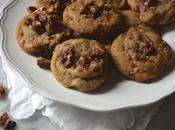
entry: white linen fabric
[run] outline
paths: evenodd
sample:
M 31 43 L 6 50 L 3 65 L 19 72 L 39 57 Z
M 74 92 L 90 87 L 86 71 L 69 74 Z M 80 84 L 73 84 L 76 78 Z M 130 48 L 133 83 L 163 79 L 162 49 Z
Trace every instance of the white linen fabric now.
M 162 102 L 162 101 L 158 102 L 158 103 L 140 108 L 136 108 L 128 110 L 124 110 L 115 112 L 108 112 L 104 113 L 100 112 L 93 112 L 70 106 L 50 100 L 30 90 L 21 77 L 16 73 L 3 61 L 2 63 L 3 67 L 4 70 L 7 75 L 8 90 L 9 89 L 10 90 L 9 94 L 9 98 L 11 102 L 11 105 L 10 110 L 13 117 L 14 118 L 19 120 L 28 118 L 34 114 L 36 110 L 41 110 L 43 115 L 49 118 L 51 122 L 64 130 L 144 130 L 149 122 L 151 118 L 151 116 L 155 114 L 158 110 L 159 107 Z

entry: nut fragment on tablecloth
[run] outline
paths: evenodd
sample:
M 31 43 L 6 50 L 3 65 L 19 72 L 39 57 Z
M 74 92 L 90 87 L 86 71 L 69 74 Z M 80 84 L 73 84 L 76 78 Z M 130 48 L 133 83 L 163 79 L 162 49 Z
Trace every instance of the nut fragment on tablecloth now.
M 0 98 L 5 92 L 5 90 L 2 83 L 0 83 Z
M 0 117 L 0 125 L 3 126 L 4 126 L 9 117 L 8 118 L 8 114 L 5 112 L 1 114 Z
M 10 120 L 8 114 L 5 112 L 1 114 L 0 117 L 0 125 L 3 126 L 4 130 L 14 130 L 15 126 L 16 126 L 16 122 Z
M 4 130 L 14 130 L 14 129 L 16 126 L 16 122 L 9 120 L 7 120 L 4 126 Z

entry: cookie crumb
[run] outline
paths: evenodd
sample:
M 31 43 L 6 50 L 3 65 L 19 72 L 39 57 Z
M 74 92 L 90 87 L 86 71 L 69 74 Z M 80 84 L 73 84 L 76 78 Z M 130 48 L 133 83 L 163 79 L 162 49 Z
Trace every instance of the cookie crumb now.
M 42 68 L 46 69 L 50 69 L 50 64 L 51 64 L 50 60 L 47 59 L 42 57 L 38 57 L 37 60 L 37 65 Z
M 0 98 L 5 92 L 5 90 L 2 83 L 0 83 Z

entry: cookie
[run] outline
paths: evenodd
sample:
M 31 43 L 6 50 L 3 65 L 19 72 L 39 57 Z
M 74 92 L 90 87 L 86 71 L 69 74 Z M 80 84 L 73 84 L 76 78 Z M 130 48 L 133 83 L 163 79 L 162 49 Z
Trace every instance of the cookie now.
M 128 3 L 133 11 L 137 12 L 139 15 L 140 20 L 145 23 L 155 25 L 162 25 L 170 23 L 174 21 L 175 21 L 175 0 L 128 0 Z
M 96 37 L 109 35 L 112 33 L 117 31 L 117 29 L 120 25 L 121 19 L 121 15 L 114 3 L 112 1 L 100 0 L 87 0 L 89 1 L 83 0 L 77 0 L 70 5 L 65 8 L 63 15 L 63 22 L 70 28 L 75 31 L 90 37 Z
M 145 82 L 150 81 L 158 77 L 164 72 L 166 72 L 168 68 L 170 68 L 171 65 L 173 61 L 173 52 L 169 45 L 164 41 L 161 38 L 155 31 L 150 28 L 145 26 L 146 25 L 140 25 L 136 27 L 132 27 L 124 34 L 122 34 L 118 37 L 114 41 L 112 45 L 111 50 L 112 57 L 116 65 L 116 66 L 120 72 L 131 79 L 141 82 Z
M 94 40 L 90 40 L 81 38 L 77 39 L 71 39 L 62 43 L 62 44 L 57 45 L 53 53 L 53 56 L 51 60 L 51 70 L 56 79 L 63 85 L 68 88 L 75 88 L 81 91 L 90 91 L 94 90 L 100 86 L 104 81 L 106 79 L 106 75 L 108 68 L 108 64 L 107 66 L 108 60 L 108 54 L 104 48 L 101 44 Z
M 36 6 L 40 8 L 41 7 L 45 7 L 48 11 L 50 14 L 57 14 L 62 17 L 62 14 L 66 6 L 68 6 L 71 2 L 71 0 L 36 0 Z
M 68 37 L 69 37 L 70 33 L 62 23 L 58 20 L 56 16 L 52 15 L 52 16 L 48 14 L 45 8 L 40 8 L 26 15 L 19 23 L 16 29 L 16 37 L 20 47 L 26 52 L 30 54 L 35 56 L 39 56 L 48 58 L 51 57 L 54 47 L 60 42 L 61 42 Z
M 125 10 L 121 11 L 121 12 L 123 16 L 124 25 L 122 26 L 129 27 L 134 26 L 140 23 L 141 23 L 141 22 L 137 13 L 131 10 Z

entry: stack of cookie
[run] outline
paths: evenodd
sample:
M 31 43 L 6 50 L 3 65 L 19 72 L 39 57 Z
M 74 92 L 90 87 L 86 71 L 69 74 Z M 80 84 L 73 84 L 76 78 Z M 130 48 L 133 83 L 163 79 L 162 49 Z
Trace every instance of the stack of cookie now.
M 161 39 L 160 35 L 149 26 L 154 25 L 159 26 L 171 23 L 175 21 L 175 0 L 127 0 L 129 1 L 123 0 L 36 0 L 36 6 L 27 8 L 28 13 L 19 23 L 16 30 L 17 41 L 22 49 L 29 54 L 34 56 L 41 57 L 39 63 L 46 63 L 46 67 L 50 66 L 52 72 L 56 79 L 64 86 L 68 88 L 75 88 L 81 91 L 86 91 L 86 92 L 94 90 L 100 86 L 107 78 L 107 74 L 113 60 L 117 69 L 125 76 L 136 81 L 143 82 L 149 82 L 158 77 L 168 70 L 172 64 L 173 60 L 173 51 L 167 43 Z M 40 61 L 45 58 L 47 59 L 43 62 Z

